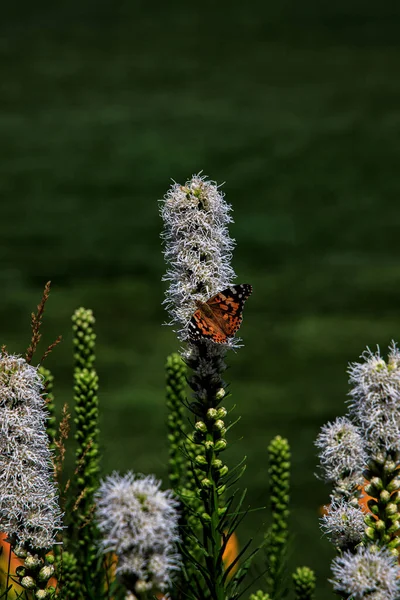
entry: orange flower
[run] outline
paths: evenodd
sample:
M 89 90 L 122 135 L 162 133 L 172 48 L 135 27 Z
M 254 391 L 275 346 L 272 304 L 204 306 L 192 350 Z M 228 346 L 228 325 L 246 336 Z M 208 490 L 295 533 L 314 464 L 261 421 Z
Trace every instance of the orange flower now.
M 230 537 L 228 541 L 227 545 L 223 554 L 223 560 L 225 568 L 227 569 L 237 557 L 239 553 L 239 546 L 238 539 L 236 533 L 233 533 Z M 235 574 L 238 569 L 239 565 L 239 560 L 230 571 L 228 576 L 228 580 Z

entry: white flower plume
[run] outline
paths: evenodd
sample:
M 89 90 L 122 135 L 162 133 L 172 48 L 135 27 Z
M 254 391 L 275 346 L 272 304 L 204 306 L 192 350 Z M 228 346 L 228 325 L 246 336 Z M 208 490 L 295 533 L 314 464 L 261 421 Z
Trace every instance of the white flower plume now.
M 46 428 L 47 411 L 45 409 L 45 401 L 42 395 L 43 387 L 42 379 L 36 368 L 30 365 L 22 358 L 4 353 L 0 353 L 0 530 L 15 538 L 21 544 L 29 543 L 33 548 L 50 548 L 55 542 L 56 535 L 62 527 L 61 519 L 62 515 L 58 503 L 58 496 L 54 481 L 52 460 Z
M 340 592 L 353 600 L 396 600 L 400 591 L 400 571 L 396 558 L 386 549 L 381 549 L 375 552 L 368 548 L 360 547 L 356 554 L 345 552 L 333 560 L 332 567 L 334 578 L 331 582 L 334 586 L 334 590 Z
M 235 278 L 235 274 L 230 264 L 234 242 L 229 236 L 227 225 L 233 221 L 230 215 L 231 208 L 226 202 L 216 183 L 208 180 L 200 175 L 195 175 L 183 186 L 175 182 L 162 200 L 161 213 L 164 223 L 163 239 L 165 243 L 164 255 L 169 268 L 163 280 L 171 282 L 164 301 L 170 315 L 172 324 L 178 327 L 179 340 L 188 340 L 188 324 L 196 308 L 195 300 L 205 302 L 218 292 L 228 287 Z M 233 340 L 229 340 L 228 345 L 235 345 Z
M 380 352 L 373 353 L 368 349 L 362 354 L 363 362 L 351 364 L 349 368 L 350 381 L 352 385 L 350 405 L 350 415 L 362 431 L 370 452 L 376 453 L 382 450 L 391 450 L 400 451 L 400 353 L 394 342 L 390 347 L 387 362 L 380 356 Z
M 99 546 L 102 552 L 115 552 L 118 558 L 117 573 L 134 577 L 137 586 L 144 589 L 164 592 L 170 587 L 173 571 L 179 569 L 180 558 L 176 550 L 176 544 L 179 539 L 178 532 L 178 503 L 171 491 L 160 491 L 161 482 L 153 476 L 136 475 L 129 471 L 124 477 L 115 472 L 102 481 L 96 495 L 96 512 L 98 525 L 103 538 Z
M 364 443 L 359 430 L 347 417 L 338 417 L 335 421 L 323 426 L 315 444 L 320 450 L 319 456 L 321 469 L 323 473 L 323 478 L 327 481 L 332 482 L 339 487 L 344 483 L 346 488 L 363 483 L 363 472 L 366 467 L 368 458 L 364 447 Z
M 362 510 L 359 506 L 355 507 L 342 498 L 341 500 L 332 502 L 328 510 L 328 513 L 322 517 L 321 522 L 322 529 L 328 536 L 331 542 L 340 549 L 344 549 L 350 545 L 355 545 L 361 542 L 363 537 L 365 528 L 364 517 L 365 516 Z

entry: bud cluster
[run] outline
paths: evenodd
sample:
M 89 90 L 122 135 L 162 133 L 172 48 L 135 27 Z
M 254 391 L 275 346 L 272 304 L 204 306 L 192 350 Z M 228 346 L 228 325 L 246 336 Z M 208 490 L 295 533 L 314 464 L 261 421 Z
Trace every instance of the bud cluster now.
M 211 488 L 214 482 L 217 487 L 217 493 L 219 496 L 223 494 L 226 486 L 221 483 L 222 478 L 227 474 L 229 469 L 218 456 L 227 446 L 227 442 L 224 436 L 226 433 L 226 428 L 224 420 L 227 414 L 227 410 L 223 407 L 217 408 L 208 408 L 205 420 L 198 420 L 195 425 L 195 442 L 203 447 L 203 452 L 198 454 L 195 459 L 195 464 L 196 468 L 203 472 L 205 476 L 200 480 L 201 488 L 199 494 L 202 495 L 202 491 Z
M 53 577 L 55 572 L 54 561 L 54 556 L 51 554 L 45 555 L 43 551 L 34 554 L 26 550 L 23 545 L 19 545 L 14 548 L 14 554 L 19 558 L 24 560 L 23 564 L 16 568 L 16 575 L 22 588 L 33 593 L 36 600 L 41 600 L 54 598 L 55 588 L 51 586 L 47 587 L 49 580 Z
M 377 459 L 370 461 L 366 475 L 369 482 L 364 489 L 366 493 L 371 497 L 367 503 L 370 514 L 366 515 L 365 520 L 366 525 L 365 534 L 369 541 L 378 547 L 382 546 L 386 546 L 395 556 L 399 556 L 400 537 L 397 535 L 400 528 L 400 466 L 395 463 L 389 455 L 381 464 Z

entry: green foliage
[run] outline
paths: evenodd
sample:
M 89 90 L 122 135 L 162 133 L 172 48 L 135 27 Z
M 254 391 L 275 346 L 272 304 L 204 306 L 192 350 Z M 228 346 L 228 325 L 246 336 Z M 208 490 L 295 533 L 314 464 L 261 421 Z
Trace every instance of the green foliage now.
M 57 434 L 56 420 L 55 411 L 55 401 L 53 392 L 54 378 L 50 370 L 42 366 L 39 367 L 39 372 L 44 378 L 44 383 L 46 403 L 46 407 L 49 414 L 49 417 L 47 421 L 46 428 L 47 434 L 49 438 L 49 447 L 53 450 L 55 450 L 55 446 L 54 441 Z
M 289 501 L 290 481 L 290 449 L 288 441 L 280 436 L 276 436 L 268 446 L 269 464 L 269 478 L 270 492 L 269 499 L 272 516 L 272 524 L 266 535 L 265 544 L 267 563 L 267 587 L 274 600 L 286 594 L 285 586 L 288 537 Z
M 297 568 L 295 572 L 292 576 L 295 592 L 295 596 L 296 600 L 313 600 L 316 584 L 316 578 L 314 572 L 309 568 L 304 566 Z
M 102 585 L 102 579 L 97 570 L 98 561 L 95 541 L 97 537 L 97 530 L 93 520 L 94 506 L 93 495 L 99 483 L 99 452 L 98 441 L 99 431 L 98 420 L 99 416 L 98 403 L 98 377 L 94 368 L 95 356 L 95 335 L 93 327 L 95 321 L 91 310 L 80 308 L 73 314 L 74 374 L 75 439 L 77 443 L 76 460 L 73 514 L 72 542 L 76 559 L 79 566 L 80 581 L 88 593 L 95 594 Z

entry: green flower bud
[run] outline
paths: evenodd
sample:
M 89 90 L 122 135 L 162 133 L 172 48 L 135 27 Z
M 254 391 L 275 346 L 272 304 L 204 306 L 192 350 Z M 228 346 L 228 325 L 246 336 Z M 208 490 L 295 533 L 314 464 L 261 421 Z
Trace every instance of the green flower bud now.
M 388 547 L 391 548 L 397 548 L 400 544 L 400 537 L 396 536 L 394 539 L 389 542 Z
M 393 473 L 396 469 L 396 464 L 394 461 L 390 460 L 389 460 L 385 462 L 384 467 L 384 471 L 388 474 L 389 474 Z
M 373 527 L 375 526 L 376 520 L 372 515 L 367 514 L 364 519 L 366 525 L 369 526 Z
M 223 463 L 222 460 L 218 459 L 214 459 L 212 462 L 212 465 L 214 468 L 219 470 L 220 469 L 223 467 Z
M 393 520 L 392 524 L 388 529 L 388 533 L 391 534 L 396 533 L 400 528 L 400 521 L 396 519 L 397 520 Z M 388 540 L 387 539 L 388 543 L 390 540 L 390 536 Z
M 220 419 L 218 419 L 214 424 L 214 429 L 218 431 L 222 431 L 225 427 L 224 421 Z
M 39 572 L 38 577 L 39 581 L 47 581 L 54 575 L 55 569 L 53 565 L 45 565 Z
M 389 492 L 393 492 L 396 491 L 400 489 L 400 478 L 396 477 L 387 485 L 387 489 Z
M 205 433 L 207 432 L 207 428 L 206 424 L 202 421 L 197 421 L 195 424 L 195 428 L 196 430 L 202 432 L 200 433 Z
M 17 545 L 13 550 L 14 554 L 19 558 L 26 558 L 27 554 L 27 550 L 21 545 Z
M 398 511 L 398 509 L 397 504 L 391 502 L 386 506 L 385 511 L 385 513 L 388 515 L 396 515 Z
M 376 501 L 374 500 L 369 500 L 367 503 L 368 507 L 373 514 L 378 515 L 379 511 L 379 507 Z
M 365 486 L 365 492 L 369 495 L 375 498 L 377 498 L 379 494 L 379 493 L 383 488 L 383 484 L 382 480 L 378 477 L 373 477 L 370 482 L 370 483 Z
M 217 401 L 219 401 L 223 399 L 226 393 L 224 388 L 219 388 L 221 389 L 218 389 L 215 396 Z
M 226 512 L 227 511 L 227 507 L 226 506 L 224 507 L 218 508 L 218 516 L 222 517 Z M 400 542 L 400 538 L 396 538 L 399 539 L 399 544 Z
M 201 514 L 201 518 L 203 522 L 211 522 L 211 516 L 207 513 L 205 512 Z
M 200 482 L 203 488 L 208 488 L 212 487 L 212 481 L 210 479 L 206 478 L 205 478 Z
M 381 502 L 385 504 L 387 504 L 389 501 L 391 496 L 389 492 L 386 490 L 382 490 L 379 497 Z
M 217 495 L 220 496 L 225 493 L 226 489 L 226 485 L 222 485 L 217 488 Z
M 37 556 L 39 555 L 33 555 L 29 553 L 28 554 L 24 562 L 24 565 L 29 569 L 33 569 L 38 568 L 41 564 L 41 559 Z
M 206 450 L 209 450 L 213 448 L 214 446 L 214 442 L 212 440 L 208 440 L 204 442 L 204 447 L 205 445 Z
M 203 455 L 197 455 L 195 459 L 195 463 L 200 466 L 207 465 L 207 460 L 205 456 Z
M 227 465 L 226 465 L 222 467 L 219 472 L 220 476 L 223 477 L 228 473 L 229 469 Z
M 227 446 L 227 442 L 226 439 L 222 438 L 217 441 L 216 442 L 214 448 L 215 446 L 215 451 L 218 452 L 225 450 Z
M 218 417 L 218 413 L 217 409 L 213 408 L 209 408 L 207 412 L 207 418 L 211 420 L 216 420 Z
M 399 555 L 399 550 L 396 548 L 389 548 L 389 550 L 393 555 L 394 556 L 398 559 Z
M 32 589 L 36 587 L 36 584 L 34 579 L 30 576 L 25 576 L 21 579 L 20 584 L 21 586 L 26 589 Z
M 222 407 L 220 407 L 217 411 L 217 418 L 219 419 L 223 419 L 227 416 L 227 412 L 226 408 Z
M 24 577 L 26 573 L 26 568 L 24 566 L 20 565 L 16 567 L 16 575 L 19 577 Z
M 385 522 L 383 520 L 379 519 L 378 519 L 375 524 L 375 526 L 376 530 L 380 532 L 385 530 L 386 528 Z
M 375 528 L 371 527 L 367 527 L 365 530 L 365 535 L 372 541 L 376 539 L 377 535 Z

